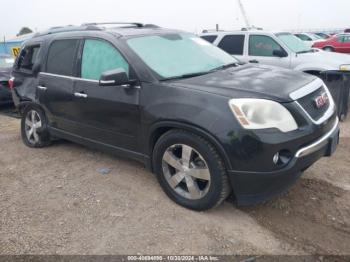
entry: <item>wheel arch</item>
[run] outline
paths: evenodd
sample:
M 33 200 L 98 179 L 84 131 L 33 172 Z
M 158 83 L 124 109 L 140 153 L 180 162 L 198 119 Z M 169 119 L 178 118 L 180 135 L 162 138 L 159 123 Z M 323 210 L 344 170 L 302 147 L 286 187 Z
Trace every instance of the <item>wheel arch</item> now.
M 212 144 L 219 154 L 224 162 L 226 170 L 231 170 L 232 166 L 230 161 L 223 147 L 217 138 L 208 131 L 200 127 L 191 124 L 175 121 L 163 121 L 153 125 L 150 130 L 150 134 L 148 144 L 149 152 L 151 159 L 153 155 L 153 150 L 156 143 L 161 136 L 167 132 L 174 129 L 181 129 L 186 131 L 191 132 L 202 137 Z M 153 167 L 151 163 L 150 168 L 153 173 Z
M 35 107 L 43 111 L 44 112 L 45 112 L 43 108 L 38 104 L 32 101 L 23 101 L 18 104 L 17 109 L 20 115 L 22 115 L 27 107 L 30 106 Z

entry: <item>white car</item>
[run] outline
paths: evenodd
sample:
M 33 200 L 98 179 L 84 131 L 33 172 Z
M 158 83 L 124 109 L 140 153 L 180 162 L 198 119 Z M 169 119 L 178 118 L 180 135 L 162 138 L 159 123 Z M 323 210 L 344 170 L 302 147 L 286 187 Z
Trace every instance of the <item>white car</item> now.
M 350 71 L 350 56 L 345 54 L 331 53 L 316 49 L 311 48 L 297 37 L 292 34 L 284 32 L 274 32 L 255 30 L 257 31 L 223 31 L 202 33 L 201 37 L 226 51 L 243 62 L 259 63 L 287 68 L 309 73 L 316 75 L 323 71 L 332 70 Z
M 294 35 L 299 38 L 299 39 L 303 41 L 311 47 L 312 47 L 314 43 L 323 39 L 319 36 L 313 33 L 295 33 Z

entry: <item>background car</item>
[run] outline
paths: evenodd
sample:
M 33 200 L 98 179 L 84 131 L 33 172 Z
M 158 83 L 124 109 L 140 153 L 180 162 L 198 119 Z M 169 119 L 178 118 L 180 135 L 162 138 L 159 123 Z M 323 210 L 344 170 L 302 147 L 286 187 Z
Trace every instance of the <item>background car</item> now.
M 13 59 L 10 55 L 4 54 L 0 54 L 0 104 L 7 104 L 12 102 L 12 98 L 10 89 L 9 88 L 8 82 L 10 78 L 13 62 L 14 64 L 14 57 Z
M 350 53 L 350 34 L 339 34 L 334 36 L 333 36 L 328 39 L 316 42 L 313 45 L 314 48 L 318 48 L 322 49 L 326 51 L 333 52 L 346 53 Z
M 308 43 L 309 46 L 311 46 L 316 42 L 322 39 L 324 39 L 316 34 L 312 33 L 295 33 L 297 34 L 293 34 L 301 40 L 307 43 Z
M 344 32 L 345 33 L 350 33 L 350 27 L 349 29 L 345 29 Z
M 314 34 L 318 36 L 322 39 L 326 39 L 330 38 L 331 35 L 325 33 L 320 32 L 314 33 Z
M 210 32 L 201 34 L 201 37 L 219 47 L 230 54 L 233 55 L 243 62 L 255 63 L 259 63 L 287 68 L 317 75 L 322 71 L 333 70 L 350 70 L 350 56 L 342 54 L 330 53 L 317 49 L 313 49 L 304 42 L 290 33 L 284 32 L 274 32 L 268 31 L 255 30 L 251 31 L 228 31 Z

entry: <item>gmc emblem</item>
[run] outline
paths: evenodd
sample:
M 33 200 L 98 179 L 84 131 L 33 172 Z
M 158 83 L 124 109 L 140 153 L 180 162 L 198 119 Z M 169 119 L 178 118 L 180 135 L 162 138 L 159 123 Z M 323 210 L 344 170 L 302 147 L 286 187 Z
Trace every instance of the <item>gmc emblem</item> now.
M 319 96 L 314 99 L 315 104 L 318 109 L 322 108 L 324 106 L 328 103 L 329 99 L 327 93 L 325 92 L 323 93 Z

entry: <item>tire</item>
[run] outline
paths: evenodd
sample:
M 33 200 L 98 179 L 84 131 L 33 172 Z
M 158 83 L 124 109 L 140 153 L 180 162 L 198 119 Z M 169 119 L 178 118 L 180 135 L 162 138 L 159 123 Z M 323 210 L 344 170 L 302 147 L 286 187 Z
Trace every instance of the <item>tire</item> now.
M 195 134 L 181 130 L 171 130 L 160 137 L 156 143 L 153 152 L 153 166 L 159 182 L 162 188 L 169 198 L 181 206 L 198 211 L 204 211 L 216 207 L 230 195 L 231 189 L 225 167 L 221 158 L 213 146 L 205 139 Z
M 35 106 L 29 105 L 24 109 L 21 120 L 21 134 L 22 140 L 26 146 L 33 148 L 41 148 L 47 146 L 51 143 L 49 132 L 47 126 L 47 121 L 46 117 L 44 113 L 40 108 Z
M 327 52 L 334 52 L 334 48 L 330 47 L 324 47 L 323 50 Z

